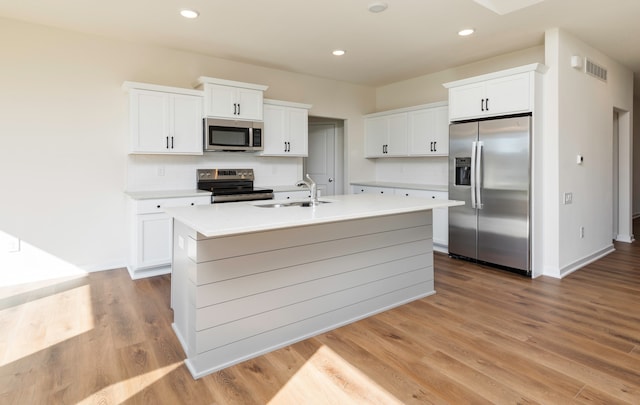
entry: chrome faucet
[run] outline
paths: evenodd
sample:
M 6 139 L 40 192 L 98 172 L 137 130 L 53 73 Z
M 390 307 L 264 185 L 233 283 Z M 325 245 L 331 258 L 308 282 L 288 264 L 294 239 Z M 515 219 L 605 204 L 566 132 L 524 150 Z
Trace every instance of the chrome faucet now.
M 298 181 L 295 186 L 301 187 L 305 186 L 310 190 L 311 196 L 311 204 L 314 205 L 318 205 L 317 186 L 315 182 L 309 175 L 310 174 L 306 174 L 305 178 L 306 176 L 307 181 L 303 180 Z

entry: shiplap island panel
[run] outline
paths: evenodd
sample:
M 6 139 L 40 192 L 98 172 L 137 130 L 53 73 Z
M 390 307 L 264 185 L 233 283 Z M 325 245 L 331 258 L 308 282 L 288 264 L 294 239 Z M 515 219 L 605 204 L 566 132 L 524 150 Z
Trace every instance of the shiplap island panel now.
M 171 302 L 174 310 L 174 329 L 187 355 L 186 365 L 196 378 L 407 302 L 433 294 L 432 209 L 459 204 L 451 201 L 433 201 L 394 196 L 350 195 L 327 198 L 332 202 L 313 207 L 264 208 L 256 206 L 272 202 L 235 203 L 168 209 L 168 214 L 174 217 L 174 246 Z

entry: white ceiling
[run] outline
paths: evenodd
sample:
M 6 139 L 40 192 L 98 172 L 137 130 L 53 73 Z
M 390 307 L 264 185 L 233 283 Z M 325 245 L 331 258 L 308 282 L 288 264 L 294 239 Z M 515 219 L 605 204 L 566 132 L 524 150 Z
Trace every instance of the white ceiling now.
M 575 35 L 640 74 L 640 0 L 546 0 L 542 2 L 519 0 L 528 7 L 501 16 L 472 0 L 384 0 L 389 6 L 385 12 L 375 14 L 368 11 L 368 6 L 377 0 L 119 0 L 101 1 L 79 0 L 0 0 L 0 16 L 8 18 L 131 41 L 165 46 L 268 67 L 366 85 L 376 86 L 435 72 L 509 52 L 542 44 L 545 29 L 559 27 Z M 183 8 L 192 8 L 200 11 L 200 17 L 195 20 L 186 20 L 177 13 Z M 468 38 L 457 37 L 457 30 L 466 27 L 476 28 L 476 34 Z M 348 53 L 340 58 L 330 55 L 334 48 L 344 48 Z M 481 0 L 485 4 L 511 2 L 516 0 Z

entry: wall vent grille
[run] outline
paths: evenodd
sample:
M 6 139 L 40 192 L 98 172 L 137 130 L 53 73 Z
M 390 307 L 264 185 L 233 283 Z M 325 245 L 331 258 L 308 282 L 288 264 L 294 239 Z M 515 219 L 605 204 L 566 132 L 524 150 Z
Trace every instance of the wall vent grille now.
M 590 75 L 599 79 L 605 82 L 607 81 L 607 69 L 595 63 L 589 59 L 585 57 L 585 72 Z

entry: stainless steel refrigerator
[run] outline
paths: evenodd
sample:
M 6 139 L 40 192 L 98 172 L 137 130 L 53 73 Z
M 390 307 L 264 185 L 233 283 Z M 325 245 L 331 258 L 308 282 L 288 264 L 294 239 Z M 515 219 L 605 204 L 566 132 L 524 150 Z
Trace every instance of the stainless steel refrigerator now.
M 531 135 L 531 114 L 450 124 L 449 179 L 449 199 L 465 201 L 465 206 L 449 207 L 449 252 L 451 256 L 489 264 L 530 275 L 531 271 L 530 235 Z

